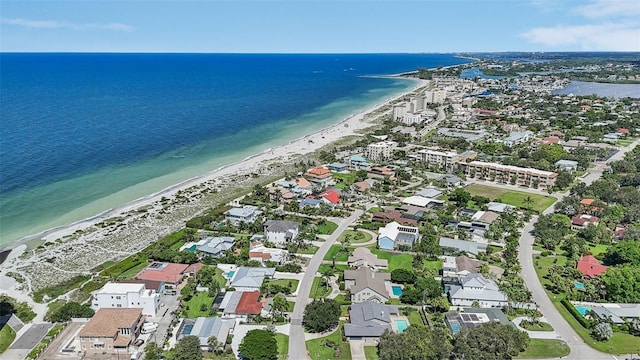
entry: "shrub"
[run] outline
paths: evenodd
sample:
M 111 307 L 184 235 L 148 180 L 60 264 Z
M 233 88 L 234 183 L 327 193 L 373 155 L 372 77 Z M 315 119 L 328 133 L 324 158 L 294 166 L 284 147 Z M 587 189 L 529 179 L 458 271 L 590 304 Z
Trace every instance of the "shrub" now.
M 566 299 L 562 299 L 561 302 L 565 307 L 581 325 L 587 329 L 591 327 L 591 323 L 581 315 L 579 311 Z

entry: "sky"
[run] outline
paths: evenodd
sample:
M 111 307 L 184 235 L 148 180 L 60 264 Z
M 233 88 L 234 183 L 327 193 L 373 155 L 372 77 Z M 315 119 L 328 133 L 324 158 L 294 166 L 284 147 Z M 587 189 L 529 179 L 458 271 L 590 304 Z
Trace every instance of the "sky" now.
M 640 0 L 389 0 L 295 1 L 249 0 L 149 1 L 100 0 L 62 1 L 0 0 L 0 52 L 178 52 L 233 53 L 424 53 L 534 51 L 640 51 Z

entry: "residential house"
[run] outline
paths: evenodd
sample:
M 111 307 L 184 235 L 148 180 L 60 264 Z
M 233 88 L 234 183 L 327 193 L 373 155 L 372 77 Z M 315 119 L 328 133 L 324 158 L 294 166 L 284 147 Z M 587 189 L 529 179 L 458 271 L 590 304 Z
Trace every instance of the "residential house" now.
M 263 303 L 259 301 L 260 295 L 260 291 L 256 290 L 254 291 L 227 291 L 222 301 L 219 306 L 219 309 L 225 317 L 238 318 L 243 318 L 249 315 L 257 315 L 262 313 Z
M 96 356 L 104 356 L 104 354 L 112 354 L 115 356 L 120 353 L 126 354 L 129 346 L 137 337 L 140 333 L 144 319 L 141 308 L 100 308 L 94 315 L 82 328 L 78 334 L 81 348 L 84 353 L 83 358 L 90 359 Z
M 583 277 L 588 278 L 593 278 L 599 276 L 607 270 L 607 266 L 601 265 L 595 257 L 591 255 L 585 255 L 577 261 L 576 269 L 582 273 Z
M 578 162 L 577 161 L 569 160 L 558 160 L 555 164 L 556 168 L 563 171 L 567 171 L 572 173 L 576 171 L 577 171 L 578 166 Z
M 238 226 L 241 222 L 246 223 L 251 223 L 257 220 L 262 213 L 258 208 L 254 206 L 249 206 L 247 205 L 241 208 L 232 208 L 225 212 L 226 219 L 231 225 Z
M 235 243 L 235 238 L 231 237 L 224 237 L 208 237 L 201 241 L 196 244 L 196 251 L 202 252 L 215 257 L 219 257 L 223 255 L 226 251 L 232 248 Z
M 437 179 L 437 181 L 445 182 L 445 186 L 450 187 L 458 187 L 462 185 L 463 184 L 463 180 L 459 177 L 455 175 L 451 174 L 445 174 Z
M 143 280 L 161 281 L 167 284 L 177 284 L 181 282 L 184 277 L 188 275 L 186 271 L 190 265 L 173 263 L 153 262 L 133 277 L 136 279 Z
M 419 231 L 417 227 L 405 226 L 402 225 L 394 221 L 379 229 L 378 234 L 378 246 L 382 249 L 392 250 L 401 246 L 406 246 L 410 248 L 417 242 L 420 236 Z
M 280 265 L 287 261 L 289 257 L 289 253 L 286 249 L 271 248 L 265 247 L 263 243 L 259 241 L 254 241 L 250 243 L 249 260 L 253 260 L 258 261 L 264 266 L 266 262 L 270 261 Z
M 349 168 L 354 170 L 367 169 L 372 165 L 363 157 L 358 155 L 354 155 L 349 158 Z
M 349 313 L 349 323 L 344 325 L 344 335 L 351 340 L 363 340 L 366 342 L 378 341 L 380 337 L 385 330 L 393 331 L 392 321 L 391 316 L 397 316 L 399 312 L 397 306 L 388 305 L 367 301 L 359 303 L 352 304 Z
M 368 301 L 384 303 L 390 299 L 390 298 L 386 282 L 390 282 L 390 273 L 384 273 L 374 272 L 367 267 L 363 267 L 356 270 L 344 270 L 345 289 L 350 290 L 351 298 L 351 303 L 358 303 Z
M 486 252 L 487 244 L 485 243 L 475 242 L 445 237 L 440 237 L 439 241 L 439 245 L 445 250 L 445 253 L 458 252 L 463 252 L 472 254 L 477 255 L 481 252 Z
M 515 146 L 516 145 L 524 143 L 528 141 L 532 138 L 534 134 L 532 131 L 527 130 L 525 131 L 517 131 L 511 132 L 507 138 L 502 141 L 504 145 L 511 147 Z
M 468 277 L 462 278 L 459 285 L 451 285 L 448 294 L 451 304 L 455 306 L 473 306 L 475 302 L 480 308 L 497 307 L 503 307 L 508 305 L 508 300 L 506 295 L 500 291 L 497 285 L 493 280 L 487 279 L 481 274 L 470 274 Z
M 310 198 L 306 198 L 301 200 L 300 199 L 299 206 L 301 208 L 309 207 L 319 209 L 320 205 L 323 201 L 318 199 Z
M 237 291 L 259 291 L 265 278 L 272 278 L 275 273 L 275 268 L 262 268 L 246 267 L 242 266 L 237 268 L 234 273 L 232 278 L 230 280 L 230 287 L 234 288 Z
M 445 201 L 421 196 L 417 195 L 415 195 L 402 199 L 402 203 L 423 208 L 431 208 L 438 207 L 444 205 Z
M 440 190 L 435 188 L 423 188 L 415 195 L 421 196 L 427 198 L 434 199 L 441 195 L 444 193 Z
M 372 270 L 377 271 L 388 268 L 388 261 L 385 259 L 379 259 L 376 255 L 371 253 L 370 249 L 363 247 L 357 247 L 353 252 L 348 258 L 347 266 L 354 268 L 368 267 Z
M 289 221 L 269 220 L 264 225 L 264 234 L 267 240 L 272 243 L 278 246 L 284 246 L 288 243 L 295 240 L 299 232 L 299 227 L 298 223 Z
M 330 171 L 337 172 L 343 172 L 349 169 L 349 164 L 341 163 L 336 163 L 338 162 L 327 165 L 327 167 Z
M 316 167 L 311 169 L 306 172 L 304 176 L 309 182 L 313 183 L 315 188 L 324 188 L 332 184 L 333 184 L 333 180 L 332 175 L 330 170 L 321 166 Z
M 378 179 L 383 179 L 388 178 L 391 180 L 395 180 L 395 175 L 393 170 L 385 166 L 383 167 L 370 167 L 367 171 L 367 175 L 369 178 Z
M 482 263 L 480 260 L 472 259 L 466 256 L 459 256 L 455 257 L 451 256 L 445 256 L 444 261 L 442 267 L 443 272 L 442 276 L 448 278 L 455 278 L 466 277 L 472 274 L 479 273 L 479 269 Z
M 614 324 L 619 325 L 631 322 L 633 320 L 640 319 L 640 304 L 636 303 L 624 303 L 620 304 L 614 303 L 585 303 L 598 318 L 604 321 L 609 321 Z
M 333 189 L 329 189 L 325 191 L 318 195 L 324 202 L 330 205 L 336 205 L 340 203 L 341 201 L 340 197 L 340 193 L 337 190 Z
M 103 308 L 131 308 L 142 309 L 142 315 L 155 317 L 160 305 L 160 294 L 153 289 L 146 289 L 145 284 L 125 283 L 118 283 L 108 282 L 100 289 L 94 292 L 91 303 L 91 309 L 96 310 Z
M 485 323 L 492 322 L 498 322 L 504 325 L 510 325 L 514 326 L 500 309 L 492 308 L 479 308 L 466 307 L 458 309 L 459 311 L 445 313 L 445 322 L 447 326 L 452 332 L 454 335 L 458 333 L 463 329 L 468 328 L 472 328 Z
M 418 226 L 418 219 L 414 217 L 410 216 L 405 216 L 405 214 L 400 211 L 396 210 L 386 210 L 372 213 L 372 221 L 375 222 L 388 223 L 394 221 L 406 226 Z
M 217 317 L 199 317 L 195 319 L 184 319 L 181 329 L 178 333 L 177 338 L 179 340 L 186 336 L 197 336 L 200 342 L 200 349 L 203 351 L 212 351 L 208 339 L 212 337 L 216 338 L 221 344 L 225 344 L 228 336 L 235 326 L 235 321 L 231 319 L 224 319 Z
M 579 214 L 581 215 L 576 215 L 571 218 L 571 229 L 578 231 L 585 228 L 590 225 L 597 226 L 599 223 L 599 218 L 595 216 L 586 214 Z
M 356 182 L 352 184 L 352 189 L 353 189 L 358 192 L 364 192 L 372 188 L 373 186 L 377 181 L 373 179 L 365 179 L 364 181 Z
M 516 208 L 515 206 L 498 202 L 490 202 L 486 204 L 488 210 L 491 211 L 498 213 L 505 213 L 510 212 L 515 210 Z

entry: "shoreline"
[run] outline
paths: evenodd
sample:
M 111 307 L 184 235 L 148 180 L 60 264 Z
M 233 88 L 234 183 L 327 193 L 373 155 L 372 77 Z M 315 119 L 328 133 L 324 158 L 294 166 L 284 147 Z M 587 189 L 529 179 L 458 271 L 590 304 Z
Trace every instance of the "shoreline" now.
M 360 126 L 365 116 L 427 85 L 429 81 L 395 75 L 381 75 L 370 77 L 402 79 L 417 83 L 408 90 L 393 94 L 382 102 L 364 108 L 356 113 L 351 114 L 338 122 L 316 131 L 305 135 L 273 148 L 269 148 L 238 161 L 224 165 L 203 174 L 195 176 L 167 187 L 161 190 L 138 198 L 77 221 L 47 229 L 21 238 L 0 248 L 0 252 L 21 249 L 25 251 L 33 250 L 28 243 L 41 240 L 45 243 L 69 236 L 76 232 L 96 225 L 102 220 L 123 215 L 133 210 L 152 205 L 164 197 L 172 197 L 178 192 L 227 176 L 232 176 L 241 169 L 262 162 L 290 156 L 308 154 L 345 137 L 357 135 L 357 130 L 361 130 L 372 125 Z M 336 134 L 327 138 L 323 136 L 337 131 L 341 130 Z M 315 137 L 321 138 L 313 141 L 311 147 L 308 141 Z M 9 258 L 13 258 L 17 254 L 10 254 Z M 347 123 L 349 130 L 344 131 Z

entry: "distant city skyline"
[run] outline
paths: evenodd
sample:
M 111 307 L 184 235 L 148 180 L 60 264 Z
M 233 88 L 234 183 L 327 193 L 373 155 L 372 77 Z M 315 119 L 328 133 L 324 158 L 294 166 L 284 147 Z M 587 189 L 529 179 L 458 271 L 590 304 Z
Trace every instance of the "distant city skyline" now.
M 0 4 L 0 52 L 185 52 L 234 53 L 423 53 L 526 51 L 640 51 L 640 0 L 461 0 L 387 1 L 383 0 L 317 1 L 306 0 L 290 1 L 255 0 L 221 1 L 55 1 L 3 0 Z

